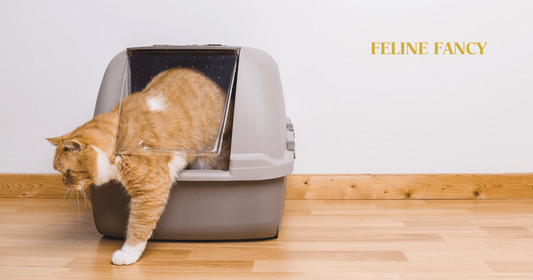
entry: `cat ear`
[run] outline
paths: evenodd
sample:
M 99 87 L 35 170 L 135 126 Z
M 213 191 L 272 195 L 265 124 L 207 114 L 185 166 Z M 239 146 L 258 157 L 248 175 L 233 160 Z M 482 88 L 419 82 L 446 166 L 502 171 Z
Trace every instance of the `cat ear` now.
M 67 139 L 62 141 L 66 149 L 74 151 L 79 151 L 85 148 L 86 146 L 85 144 L 81 142 L 77 139 Z
M 51 144 L 55 146 L 59 145 L 59 144 L 61 140 L 60 138 L 62 137 L 56 137 L 54 138 L 46 138 L 46 140 L 48 140 Z

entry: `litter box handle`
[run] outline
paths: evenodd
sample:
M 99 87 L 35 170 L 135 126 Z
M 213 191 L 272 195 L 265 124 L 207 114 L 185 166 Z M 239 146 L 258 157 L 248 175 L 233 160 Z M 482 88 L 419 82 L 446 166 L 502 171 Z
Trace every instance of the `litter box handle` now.
M 286 118 L 287 137 L 286 148 L 288 151 L 292 151 L 294 153 L 294 157 L 296 160 L 295 145 L 295 136 L 294 127 L 290 118 Z

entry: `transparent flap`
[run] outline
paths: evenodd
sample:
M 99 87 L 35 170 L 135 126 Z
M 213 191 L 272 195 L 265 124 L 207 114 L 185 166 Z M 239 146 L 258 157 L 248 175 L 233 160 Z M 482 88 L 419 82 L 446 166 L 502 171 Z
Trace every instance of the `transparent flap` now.
M 238 57 L 238 49 L 229 49 L 209 48 L 201 49 L 172 47 L 172 48 L 151 47 L 128 49 L 125 75 L 123 79 L 121 98 L 119 106 L 119 119 L 116 140 L 115 153 L 121 155 L 161 154 L 166 155 L 197 155 L 206 156 L 219 154 L 226 125 L 233 87 L 236 76 Z M 181 127 L 176 128 L 180 121 L 174 118 L 172 111 L 167 108 L 159 110 L 158 105 L 158 99 L 154 99 L 155 105 L 149 109 L 131 109 L 132 101 L 123 102 L 130 95 L 138 95 L 148 94 L 144 89 L 154 77 L 167 70 L 176 68 L 184 69 L 191 68 L 201 72 L 207 78 L 215 82 L 225 93 L 225 102 L 221 112 L 213 112 L 213 118 L 219 115 L 218 129 L 213 136 L 203 138 L 204 143 L 200 146 L 196 143 L 187 143 L 188 137 L 180 138 L 188 131 L 179 131 Z M 173 131 L 164 131 L 167 136 L 161 137 L 152 131 L 161 131 L 145 128 L 152 126 L 161 126 L 161 119 L 164 119 L 166 123 L 177 122 L 167 127 L 174 127 Z M 175 141 L 157 140 L 167 137 L 173 135 L 170 139 L 179 139 Z M 162 118 L 150 114 L 169 114 Z M 194 113 L 189 118 L 194 118 Z M 143 118 L 138 116 L 143 113 Z M 149 94 L 146 100 L 150 100 Z

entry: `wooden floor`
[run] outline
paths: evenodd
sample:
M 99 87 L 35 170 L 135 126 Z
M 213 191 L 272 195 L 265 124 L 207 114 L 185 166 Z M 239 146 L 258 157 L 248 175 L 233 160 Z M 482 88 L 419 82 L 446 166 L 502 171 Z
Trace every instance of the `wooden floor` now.
M 194 243 L 174 242 L 150 242 L 141 260 L 132 266 L 122 267 L 110 265 L 111 254 L 121 247 L 121 241 L 104 238 L 94 228 L 88 208 L 83 201 L 54 199 L 14 198 L 0 198 L 0 279 L 366 279 L 404 279 L 533 279 L 533 200 L 487 200 L 483 201 L 455 200 L 287 200 L 279 239 L 251 242 Z

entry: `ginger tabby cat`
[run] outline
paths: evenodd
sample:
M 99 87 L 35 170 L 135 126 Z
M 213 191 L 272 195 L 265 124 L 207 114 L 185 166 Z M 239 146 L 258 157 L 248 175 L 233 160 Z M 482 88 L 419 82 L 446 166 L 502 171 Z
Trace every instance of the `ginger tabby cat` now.
M 92 183 L 100 187 L 111 180 L 118 180 L 123 184 L 131 198 L 130 210 L 125 244 L 112 255 L 112 263 L 116 265 L 127 265 L 135 263 L 141 256 L 165 206 L 171 186 L 180 172 L 187 167 L 198 169 L 218 169 L 227 170 L 229 166 L 230 144 L 232 115 L 230 110 L 225 131 L 222 149 L 219 156 L 143 155 L 118 155 L 114 153 L 117 142 L 123 147 L 132 147 L 139 144 L 138 139 L 142 139 L 144 147 L 162 143 L 170 147 L 187 148 L 195 150 L 205 150 L 217 135 L 225 101 L 226 93 L 214 82 L 198 71 L 185 68 L 175 68 L 163 72 L 153 78 L 143 91 L 130 95 L 122 100 L 121 122 L 119 127 L 119 104 L 110 112 L 99 115 L 71 132 L 59 137 L 47 139 L 57 147 L 54 159 L 54 169 L 62 173 L 65 186 L 84 192 Z

